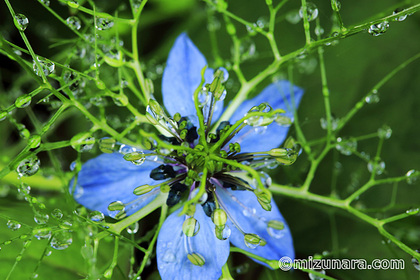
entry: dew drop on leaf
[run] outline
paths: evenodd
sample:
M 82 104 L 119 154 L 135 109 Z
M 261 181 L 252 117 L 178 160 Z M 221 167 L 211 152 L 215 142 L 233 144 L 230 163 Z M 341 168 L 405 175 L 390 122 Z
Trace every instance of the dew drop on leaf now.
M 75 16 L 71 16 L 66 19 L 66 21 L 67 25 L 73 30 L 79 30 L 81 27 L 81 22 L 79 18 Z
M 306 8 L 307 12 L 308 21 L 312 21 L 316 19 L 318 16 L 319 11 L 318 10 L 317 6 L 313 3 L 311 2 L 307 2 Z M 303 8 L 302 6 L 299 10 L 299 15 L 302 20 L 304 16 L 303 12 Z
M 15 17 L 15 24 L 18 29 L 22 31 L 25 31 L 28 26 L 29 22 L 28 18 L 25 15 L 21 14 L 16 14 Z

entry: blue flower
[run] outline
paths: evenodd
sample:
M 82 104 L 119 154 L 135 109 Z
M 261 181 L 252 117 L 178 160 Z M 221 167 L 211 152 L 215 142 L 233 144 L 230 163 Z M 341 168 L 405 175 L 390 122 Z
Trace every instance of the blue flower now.
M 78 203 L 92 210 L 100 211 L 112 217 L 121 218 L 133 214 L 156 198 L 163 191 L 168 192 L 167 203 L 170 207 L 184 201 L 184 206 L 169 215 L 163 224 L 157 240 L 157 264 L 162 279 L 218 279 L 229 255 L 230 243 L 261 258 L 278 261 L 283 255 L 294 259 L 294 250 L 290 230 L 268 191 L 271 179 L 259 169 L 266 167 L 273 168 L 280 164 L 291 164 L 296 158 L 297 153 L 292 146 L 282 149 L 276 147 L 284 142 L 288 131 L 288 123 L 303 94 L 303 90 L 285 81 L 277 81 L 268 86 L 256 97 L 241 104 L 228 121 L 221 122 L 212 134 L 210 129 L 202 128 L 196 109 L 198 105 L 207 126 L 219 119 L 223 112 L 224 81 L 227 77 L 225 71 L 216 71 L 213 77 L 212 69 L 207 69 L 203 75 L 208 83 L 197 96 L 196 104 L 193 97 L 202 79 L 202 71 L 207 64 L 205 58 L 186 35 L 182 34 L 177 39 L 169 55 L 162 82 L 163 103 L 171 117 L 167 117 L 165 111 L 152 99 L 148 108 L 149 120 L 169 133 L 150 143 L 150 150 L 144 151 L 118 143 L 111 139 L 102 140 L 102 151 L 110 151 L 86 162 L 78 174 L 76 188 L 72 180 L 70 189 Z M 258 178 L 238 168 L 238 164 L 260 171 Z M 219 146 L 213 151 L 214 157 L 207 155 L 202 142 L 210 147 Z M 283 114 L 276 113 L 282 109 L 287 112 Z M 204 132 L 207 139 L 200 137 Z

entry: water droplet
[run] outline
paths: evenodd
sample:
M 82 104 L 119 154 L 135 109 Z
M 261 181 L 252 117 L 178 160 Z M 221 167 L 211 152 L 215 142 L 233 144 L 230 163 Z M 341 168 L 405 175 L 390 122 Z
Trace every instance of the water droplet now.
M 67 0 L 67 5 L 72 8 L 77 9 L 80 5 L 78 1 L 79 0 L 69 0 L 68 2 Z
M 380 100 L 377 90 L 373 90 L 372 92 L 365 97 L 365 102 L 369 104 L 378 103 Z
M 49 256 L 51 256 L 52 252 L 51 250 L 47 250 L 47 252 L 46 250 L 44 255 L 48 257 Z
M 203 107 L 204 106 L 209 102 L 210 98 L 210 93 L 208 87 L 204 86 L 200 92 L 198 93 L 197 100 L 199 107 Z M 194 100 L 194 95 L 193 97 L 193 102 Z
M 207 191 L 206 193 L 205 191 L 202 196 L 201 196 L 197 202 L 200 204 L 202 204 L 206 202 L 208 197 Z M 191 196 L 192 198 L 194 197 L 198 194 L 199 190 L 200 189 L 196 188 L 191 192 Z
M 286 19 L 289 23 L 294 24 L 298 24 L 301 19 L 300 14 L 299 16 L 299 11 L 297 10 L 293 10 L 289 12 L 286 15 Z
M 413 185 L 417 181 L 419 176 L 418 176 L 419 174 L 413 169 L 411 170 L 409 170 L 406 174 L 406 180 L 408 184 Z
M 46 6 L 50 6 L 50 0 L 40 0 L 40 2 L 44 4 Z
M 404 21 L 407 17 L 409 15 L 405 14 L 395 18 L 394 20 L 397 21 Z M 405 10 L 401 8 L 399 8 L 397 9 L 393 12 L 393 15 L 395 15 Z
M 239 51 L 241 55 L 241 59 L 244 60 L 246 60 L 255 57 L 257 53 L 256 52 L 256 46 L 254 42 L 251 39 L 247 38 L 242 40 L 241 41 L 241 45 L 240 43 Z
M 270 220 L 267 224 L 267 230 L 268 234 L 274 238 L 279 239 L 283 237 L 285 233 L 284 227 L 284 223 L 280 221 L 274 220 Z
M 336 139 L 338 140 L 337 141 L 336 148 L 341 154 L 349 156 L 350 155 L 357 149 L 357 141 L 353 139 L 351 139 L 345 140 L 340 137 Z
M 226 224 L 224 227 L 224 228 L 221 234 L 221 240 L 227 240 L 231 235 L 231 231 L 230 227 Z
M 127 232 L 127 233 L 132 234 L 134 234 L 138 232 L 139 228 L 139 224 L 140 223 L 136 222 L 135 223 L 130 225 L 126 228 Z
M 25 31 L 28 26 L 29 22 L 28 18 L 25 15 L 21 14 L 16 14 L 15 17 L 15 24 L 18 29 L 22 31 Z
M 28 141 L 28 145 L 31 149 L 38 148 L 40 146 L 41 140 L 41 136 L 36 134 L 35 134 L 31 136 Z
M 99 30 L 107 30 L 113 27 L 114 23 L 111 19 L 103 18 L 97 18 L 96 21 L 96 28 Z
M 36 279 L 40 276 L 36 273 L 33 273 L 31 277 L 31 279 Z M 49 2 L 48 0 L 48 4 L 49 6 Z
M 312 280 L 323 280 L 324 278 L 320 276 L 310 273 L 309 274 L 309 278 Z M 316 269 L 314 270 L 320 273 L 325 275 L 326 274 L 325 270 L 316 270 Z
M 414 257 L 412 257 L 412 263 L 414 267 L 416 270 L 420 271 L 420 264 L 418 260 Z M 418 253 L 420 253 L 420 251 L 418 250 L 415 251 Z
M 79 18 L 75 16 L 71 16 L 66 19 L 67 26 L 68 25 L 71 29 L 75 30 L 79 30 L 81 27 L 81 22 Z
M 8 114 L 9 113 L 5 110 L 1 110 L 3 111 L 0 111 L 0 121 L 1 121 L 5 120 Z
M 186 236 L 190 237 L 194 236 L 198 234 L 200 228 L 200 224 L 195 218 L 191 217 L 184 221 L 182 228 L 183 232 Z
M 0 198 L 3 198 L 8 196 L 10 190 L 10 186 L 8 185 L 0 185 Z
M 414 208 L 412 209 L 406 210 L 406 213 L 410 215 L 414 215 L 419 213 L 420 211 L 420 209 L 418 208 Z
M 34 221 L 38 224 L 45 224 L 47 223 L 49 219 L 49 215 L 45 213 L 40 212 L 36 212 L 34 215 Z
M 15 106 L 18 108 L 24 108 L 30 105 L 31 103 L 31 96 L 29 95 L 25 95 L 18 97 L 15 102 Z
M 34 235 L 38 240 L 45 239 L 49 239 L 51 236 L 51 228 L 46 226 L 41 226 L 34 228 L 32 232 Z
M 244 209 L 243 210 L 242 212 L 245 217 L 251 217 L 255 215 L 256 213 L 256 209 L 254 208 L 248 208 L 248 207 Z
M 388 126 L 384 125 L 383 127 L 378 129 L 378 136 L 379 138 L 388 139 L 391 137 L 392 133 L 392 129 Z
M 7 227 L 12 230 L 15 231 L 21 228 L 21 224 L 15 220 L 9 220 L 7 223 Z
M 52 216 L 58 219 L 61 219 L 63 217 L 63 213 L 59 208 L 58 210 L 57 208 L 53 210 L 51 214 L 52 214 Z
M 316 26 L 314 30 L 315 34 L 318 36 L 322 36 L 324 34 L 325 30 L 320 26 Z
M 376 166 L 376 175 L 380 175 L 384 172 L 385 168 L 385 162 L 383 161 L 379 162 L 378 162 Z M 374 162 L 370 161 L 367 166 L 368 169 L 370 173 L 372 173 L 374 168 Z
M 132 0 L 131 3 L 133 8 L 136 10 L 139 8 L 143 0 Z
M 45 76 L 52 74 L 55 68 L 55 64 L 52 62 L 42 58 L 38 57 L 37 58 L 37 59 Z M 36 63 L 34 59 L 33 62 L 33 69 L 36 75 L 41 76 L 42 76 Z
M 168 263 L 172 263 L 176 261 L 176 257 L 173 251 L 169 249 L 167 250 L 166 250 L 162 258 L 163 261 Z
M 389 26 L 389 22 L 387 21 L 383 21 L 383 22 L 375 24 L 373 24 L 369 27 L 368 32 L 370 34 L 374 36 L 378 36 L 383 34 L 388 30 Z
M 40 160 L 35 156 L 31 156 L 33 157 L 27 158 L 21 161 L 17 168 L 17 172 L 20 177 L 25 176 L 31 176 L 35 174 L 39 169 L 40 165 Z
M 137 152 L 128 153 L 124 154 L 124 159 L 131 162 L 132 163 L 136 165 L 141 165 L 145 162 L 146 158 L 145 154 L 141 151 L 137 151 Z
M 244 237 L 244 241 L 246 246 L 251 249 L 254 249 L 261 245 L 261 246 L 266 244 L 266 243 L 261 237 L 256 234 L 245 234 Z
M 341 7 L 341 2 L 340 2 L 337 0 L 332 0 L 331 2 L 331 6 L 334 12 L 335 11 L 337 12 L 340 11 Z
M 307 7 L 307 13 L 308 21 L 312 21 L 316 19 L 318 16 L 318 11 L 317 7 L 314 3 L 310 2 L 307 2 L 306 9 Z M 303 8 L 302 6 L 299 10 L 299 17 L 303 19 Z
M 90 213 L 89 217 L 92 221 L 97 222 L 103 222 L 105 219 L 105 217 L 103 213 L 99 211 L 94 211 Z
M 136 152 L 136 149 L 130 146 L 124 144 L 123 143 L 120 147 L 118 152 L 124 155 L 127 154 Z
M 126 95 L 119 95 L 113 98 L 113 100 L 114 104 L 120 107 L 124 107 L 128 105 L 129 103 L 128 99 Z
M 63 250 L 68 248 L 72 243 L 72 236 L 71 232 L 63 230 L 57 232 L 55 232 L 51 240 L 50 245 L 53 248 L 57 250 Z
M 331 116 L 331 127 L 332 131 L 335 131 L 337 129 L 339 121 L 339 118 L 335 118 Z M 328 123 L 326 119 L 325 118 L 321 118 L 320 121 L 321 127 L 322 129 L 327 130 Z

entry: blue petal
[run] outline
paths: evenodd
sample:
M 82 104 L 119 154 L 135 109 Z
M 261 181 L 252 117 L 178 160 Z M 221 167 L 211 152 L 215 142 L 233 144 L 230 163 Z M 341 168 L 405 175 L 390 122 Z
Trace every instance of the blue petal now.
M 216 238 L 214 231 L 214 225 L 209 217 L 206 216 L 201 206 L 197 206 L 194 217 L 200 224 L 200 229 L 196 236 L 190 237 L 186 237 L 182 231 L 182 226 L 185 219 L 184 215 L 178 217 L 180 210 L 173 213 L 165 220 L 158 237 L 156 253 L 157 257 L 158 269 L 163 280 L 170 279 L 176 279 L 185 280 L 192 279 L 196 280 L 205 279 L 219 279 L 222 273 L 222 266 L 226 263 L 229 253 L 229 240 L 222 241 Z M 203 256 L 205 260 L 205 264 L 201 267 L 192 264 L 187 257 L 187 247 L 190 253 L 192 251 Z
M 74 178 L 70 184 L 70 190 L 77 202 L 90 209 L 100 211 L 108 216 L 108 206 L 111 202 L 118 201 L 125 203 L 136 200 L 136 202 L 127 207 L 127 214 L 130 215 L 146 205 L 156 197 L 159 192 L 155 191 L 141 196 L 137 196 L 132 193 L 135 187 L 146 184 L 157 184 L 154 180 L 149 177 L 151 170 L 159 165 L 157 162 L 146 161 L 140 166 L 135 165 L 123 159 L 123 155 L 118 153 L 103 154 L 86 162 L 83 166 L 77 177 L 77 185 L 74 191 Z
M 166 108 L 171 115 L 173 115 L 178 112 L 183 116 L 196 115 L 196 112 L 193 100 L 193 93 L 199 85 L 201 80 L 201 71 L 203 67 L 207 65 L 206 59 L 192 42 L 186 34 L 182 33 L 176 40 L 169 54 L 166 67 L 163 74 L 162 83 L 162 87 L 163 101 Z
M 233 191 L 218 187 L 216 190 L 217 195 L 225 208 L 229 213 L 232 218 L 241 228 L 246 233 L 252 233 L 258 235 L 268 242 L 266 245 L 252 249 L 246 246 L 244 240 L 244 236 L 233 224 L 230 219 L 228 223 L 231 230 L 230 242 L 237 247 L 269 260 L 279 260 L 282 256 L 287 256 L 294 260 L 294 250 L 292 238 L 290 230 L 286 222 L 274 202 L 272 202 L 272 211 L 266 211 L 262 209 L 253 193 L 249 191 Z M 266 223 L 271 220 L 276 220 L 284 223 L 284 229 L 279 231 L 268 229 Z
M 232 123 L 241 119 L 253 106 L 257 106 L 266 101 L 274 109 L 282 109 L 286 111 L 285 115 L 290 118 L 293 119 L 294 112 L 298 107 L 304 92 L 301 88 L 293 85 L 293 94 L 290 93 L 291 85 L 289 81 L 278 81 L 268 86 L 256 97 L 250 100 L 244 101 L 234 113 L 231 119 Z M 287 127 L 281 126 L 276 123 L 271 123 L 261 135 L 258 131 L 265 128 L 259 127 L 256 131 L 253 127 L 247 126 L 238 133 L 231 141 L 241 143 L 241 150 L 244 152 L 258 152 L 267 151 L 278 146 L 283 143 L 287 135 L 289 128 Z

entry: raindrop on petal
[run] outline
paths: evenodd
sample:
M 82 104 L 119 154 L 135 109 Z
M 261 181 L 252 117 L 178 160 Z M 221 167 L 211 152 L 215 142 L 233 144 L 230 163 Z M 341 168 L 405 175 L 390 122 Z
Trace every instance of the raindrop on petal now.
M 169 249 L 167 250 L 166 250 L 162 258 L 163 261 L 168 263 L 172 263 L 176 261 L 176 257 L 173 251 Z

